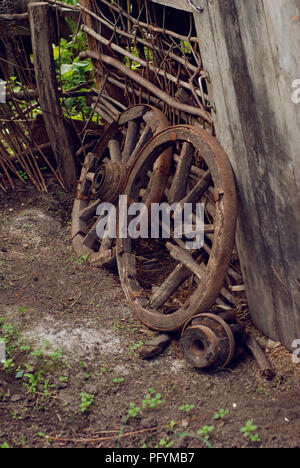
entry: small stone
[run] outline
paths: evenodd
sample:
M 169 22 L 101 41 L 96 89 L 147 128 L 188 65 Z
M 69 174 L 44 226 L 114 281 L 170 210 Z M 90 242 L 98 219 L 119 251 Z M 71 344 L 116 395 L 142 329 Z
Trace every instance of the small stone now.
M 140 358 L 145 359 L 150 359 L 162 353 L 166 347 L 170 344 L 172 339 L 170 335 L 163 333 L 157 336 L 143 346 L 139 353 Z
M 146 417 L 141 419 L 141 425 L 142 427 L 147 429 L 148 428 L 155 427 L 157 425 L 157 421 L 153 418 L 149 417 Z
M 68 384 L 67 382 L 60 382 L 60 381 L 55 384 L 55 389 L 57 390 L 61 390 L 67 388 Z
M 17 402 L 21 400 L 22 398 L 20 395 L 16 394 L 17 395 L 13 395 L 11 398 L 12 403 L 13 402 Z
M 86 386 L 86 392 L 90 394 L 97 395 L 98 393 L 98 389 L 97 385 L 93 384 L 90 384 Z
M 80 380 L 85 380 L 86 378 L 86 373 L 84 372 L 80 372 L 76 375 L 76 379 L 82 381 Z

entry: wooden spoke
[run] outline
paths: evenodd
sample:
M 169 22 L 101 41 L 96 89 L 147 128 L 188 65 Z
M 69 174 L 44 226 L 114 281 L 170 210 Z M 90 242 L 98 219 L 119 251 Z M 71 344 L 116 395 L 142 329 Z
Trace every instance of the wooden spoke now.
M 97 208 L 101 201 L 102 200 L 98 199 L 82 210 L 80 211 L 79 215 L 79 219 L 86 222 L 90 220 L 92 217 L 96 215 L 96 212 Z
M 198 179 L 202 177 L 204 175 L 205 171 L 192 164 L 190 168 L 190 175 L 193 176 L 197 177 Z M 175 153 L 173 155 L 174 162 L 177 164 L 180 162 L 181 156 Z
M 98 220 L 96 221 L 85 237 L 83 241 L 83 244 L 87 247 L 93 250 L 96 243 L 99 239 L 97 235 L 96 228 L 97 228 Z
M 135 148 L 130 157 L 128 162 L 130 166 L 133 163 L 136 157 L 142 149 L 148 142 L 151 139 L 152 135 L 152 129 L 147 125 L 146 125 L 139 139 Z
M 180 263 L 175 268 L 168 276 L 161 285 L 153 294 L 150 302 L 150 306 L 155 309 L 160 309 L 165 303 L 180 286 L 188 280 L 194 274 L 184 264 Z M 203 255 L 201 253 L 195 260 L 200 267 L 200 264 L 203 259 Z
M 108 236 L 108 227 L 107 225 L 105 232 L 105 236 L 102 240 L 100 248 L 101 253 L 102 252 L 108 250 L 110 250 L 113 244 L 113 239 Z
M 202 280 L 203 276 L 203 271 L 202 269 L 197 262 L 187 250 L 185 250 L 178 246 L 176 246 L 170 243 L 167 243 L 166 246 L 170 252 L 171 256 L 185 266 L 191 273 L 197 276 L 199 280 Z
M 138 129 L 139 131 L 139 126 L 138 122 L 134 120 L 129 122 L 125 141 L 124 148 L 122 155 L 122 161 L 126 163 L 127 162 L 128 162 L 137 144 L 139 136 Z
M 108 144 L 111 160 L 113 162 L 121 162 L 121 154 L 119 142 L 118 140 L 113 139 L 111 140 L 110 140 Z
M 204 227 L 204 233 L 207 234 L 214 234 L 215 228 L 214 230 L 214 225 L 212 224 L 205 224 Z
M 211 184 L 211 176 L 210 171 L 206 171 L 205 173 L 192 190 L 182 199 L 179 202 L 183 207 L 185 203 L 194 203 L 198 201 L 204 194 Z
M 175 175 L 169 193 L 169 202 L 171 203 L 178 202 L 186 196 L 188 181 L 189 181 L 190 171 L 192 165 L 193 159 L 193 152 L 194 148 L 190 143 L 184 142 L 182 149 L 181 154 L 178 161 Z
M 191 271 L 181 264 L 179 264 L 154 293 L 150 302 L 150 306 L 155 309 L 160 309 L 164 304 L 172 295 L 184 282 L 190 278 L 192 274 Z

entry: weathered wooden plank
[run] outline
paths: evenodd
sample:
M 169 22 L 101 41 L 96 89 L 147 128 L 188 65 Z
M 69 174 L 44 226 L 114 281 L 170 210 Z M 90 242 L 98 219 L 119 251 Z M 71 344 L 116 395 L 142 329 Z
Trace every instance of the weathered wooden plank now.
M 291 0 L 276 2 L 276 8 L 267 1 L 259 3 L 255 9 L 250 4 L 246 10 L 240 2 L 236 2 L 237 10 L 250 79 L 253 83 L 253 94 L 254 104 L 257 110 L 256 119 L 260 134 L 265 173 L 260 175 L 257 187 L 262 204 L 257 205 L 261 218 L 261 229 L 266 248 L 265 258 L 271 277 L 275 318 L 280 340 L 291 348 L 293 340 L 300 336 L 300 292 L 296 282 L 299 272 L 300 239 L 299 228 L 300 224 L 299 197 L 299 149 L 300 109 L 293 104 L 291 98 L 291 83 L 295 76 L 300 76 L 300 64 L 295 55 L 299 56 L 299 28 L 293 28 L 294 23 L 299 20 L 299 2 Z M 264 70 L 258 65 L 264 61 Z M 258 52 L 255 47 L 259 41 L 260 45 Z M 266 184 L 262 193 L 261 183 Z M 258 319 L 261 323 L 264 318 L 260 315 Z
M 67 188 L 71 190 L 75 187 L 77 179 L 74 157 L 74 149 L 72 145 L 72 139 L 65 125 L 63 113 L 59 103 L 59 99 L 51 38 L 52 36 L 53 27 L 49 4 L 44 1 L 39 3 L 31 3 L 28 7 L 33 53 L 37 86 L 40 104 L 43 111 L 44 119 L 47 132 L 57 163 L 58 169 Z

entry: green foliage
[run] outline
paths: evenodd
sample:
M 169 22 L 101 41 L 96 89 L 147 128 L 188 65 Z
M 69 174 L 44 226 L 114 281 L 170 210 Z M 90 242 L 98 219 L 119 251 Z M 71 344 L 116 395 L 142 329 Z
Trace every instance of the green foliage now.
M 173 441 L 169 439 L 165 440 L 166 439 L 161 439 L 159 442 L 158 446 L 157 448 L 161 447 L 165 448 L 169 448 L 173 446 L 174 444 L 174 442 Z
M 15 327 L 11 323 L 3 321 L 5 320 L 0 317 L 0 341 L 5 342 L 6 354 L 6 360 L 2 363 L 3 367 L 9 372 L 15 367 L 14 360 L 14 353 L 18 345 L 19 334 Z
M 197 435 L 203 436 L 202 437 L 203 439 L 208 440 L 210 436 L 210 433 L 214 430 L 214 426 L 208 426 L 206 425 L 197 431 Z
M 156 393 L 154 389 L 153 388 L 149 388 L 148 392 L 145 397 L 146 398 L 142 401 L 142 405 L 144 409 L 149 407 L 149 408 L 153 409 L 160 405 L 162 402 L 160 393 Z
M 181 405 L 178 409 L 181 411 L 185 411 L 186 413 L 190 413 L 195 407 L 195 405 L 194 404 L 188 405 L 190 404 L 183 404 L 185 405 Z
M 70 5 L 76 6 L 79 2 L 81 0 L 60 0 L 63 2 Z
M 208 448 L 212 448 L 212 446 L 210 442 L 209 442 L 211 431 L 212 433 L 215 428 L 214 426 L 210 426 L 204 425 L 202 428 L 197 431 L 197 435 L 201 436 L 201 438 Z
M 93 394 L 89 394 L 85 392 L 81 392 L 80 394 L 81 400 L 80 409 L 81 407 L 81 412 L 84 413 L 89 410 L 94 401 L 95 397 Z
M 22 179 L 27 180 L 28 180 L 28 176 L 26 172 L 21 170 L 20 169 L 19 173 Z
M 11 358 L 12 359 L 8 359 L 4 361 L 3 362 L 3 368 L 7 370 L 8 371 L 12 370 L 15 366 L 14 362 L 13 364 L 13 359 Z
M 85 34 L 80 30 L 69 42 L 64 38 L 61 39 L 59 45 L 53 45 L 53 54 L 56 67 L 57 79 L 61 86 L 63 91 L 68 91 L 75 87 L 77 91 L 86 92 L 88 89 L 85 84 L 93 79 L 93 69 L 91 60 L 81 61 L 79 58 L 79 52 L 87 48 Z M 71 97 L 62 98 L 62 103 L 66 110 L 66 115 L 75 119 L 84 119 L 90 114 L 91 110 L 90 106 L 87 105 L 86 96 L 82 96 Z
M 245 437 L 250 439 L 253 442 L 260 442 L 261 440 L 257 432 L 256 434 L 255 431 L 257 430 L 257 426 L 253 424 L 253 419 L 251 419 L 247 421 L 245 426 L 240 429 L 240 430 L 244 435 Z
M 230 414 L 228 409 L 225 410 L 221 408 L 218 413 L 215 414 L 214 417 L 215 420 L 222 419 L 224 419 L 226 415 Z
M 125 379 L 122 377 L 117 377 L 113 379 L 113 383 L 117 385 L 119 385 L 123 382 L 124 382 Z
M 140 407 L 136 406 L 134 403 L 130 402 L 129 404 L 128 417 L 135 418 L 137 417 L 140 411 Z

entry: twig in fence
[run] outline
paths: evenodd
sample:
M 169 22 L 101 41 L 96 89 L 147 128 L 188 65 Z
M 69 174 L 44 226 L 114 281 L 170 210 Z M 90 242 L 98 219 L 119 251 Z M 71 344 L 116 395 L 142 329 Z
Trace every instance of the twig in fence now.
M 206 121 L 210 124 L 212 124 L 212 119 L 210 115 L 205 111 L 203 109 L 184 104 L 178 102 L 173 98 L 165 92 L 160 89 L 147 80 L 112 57 L 107 55 L 91 51 L 85 51 L 80 53 L 80 59 L 90 58 L 103 62 L 114 67 L 131 79 L 150 91 L 165 102 L 171 107 L 200 117 Z

